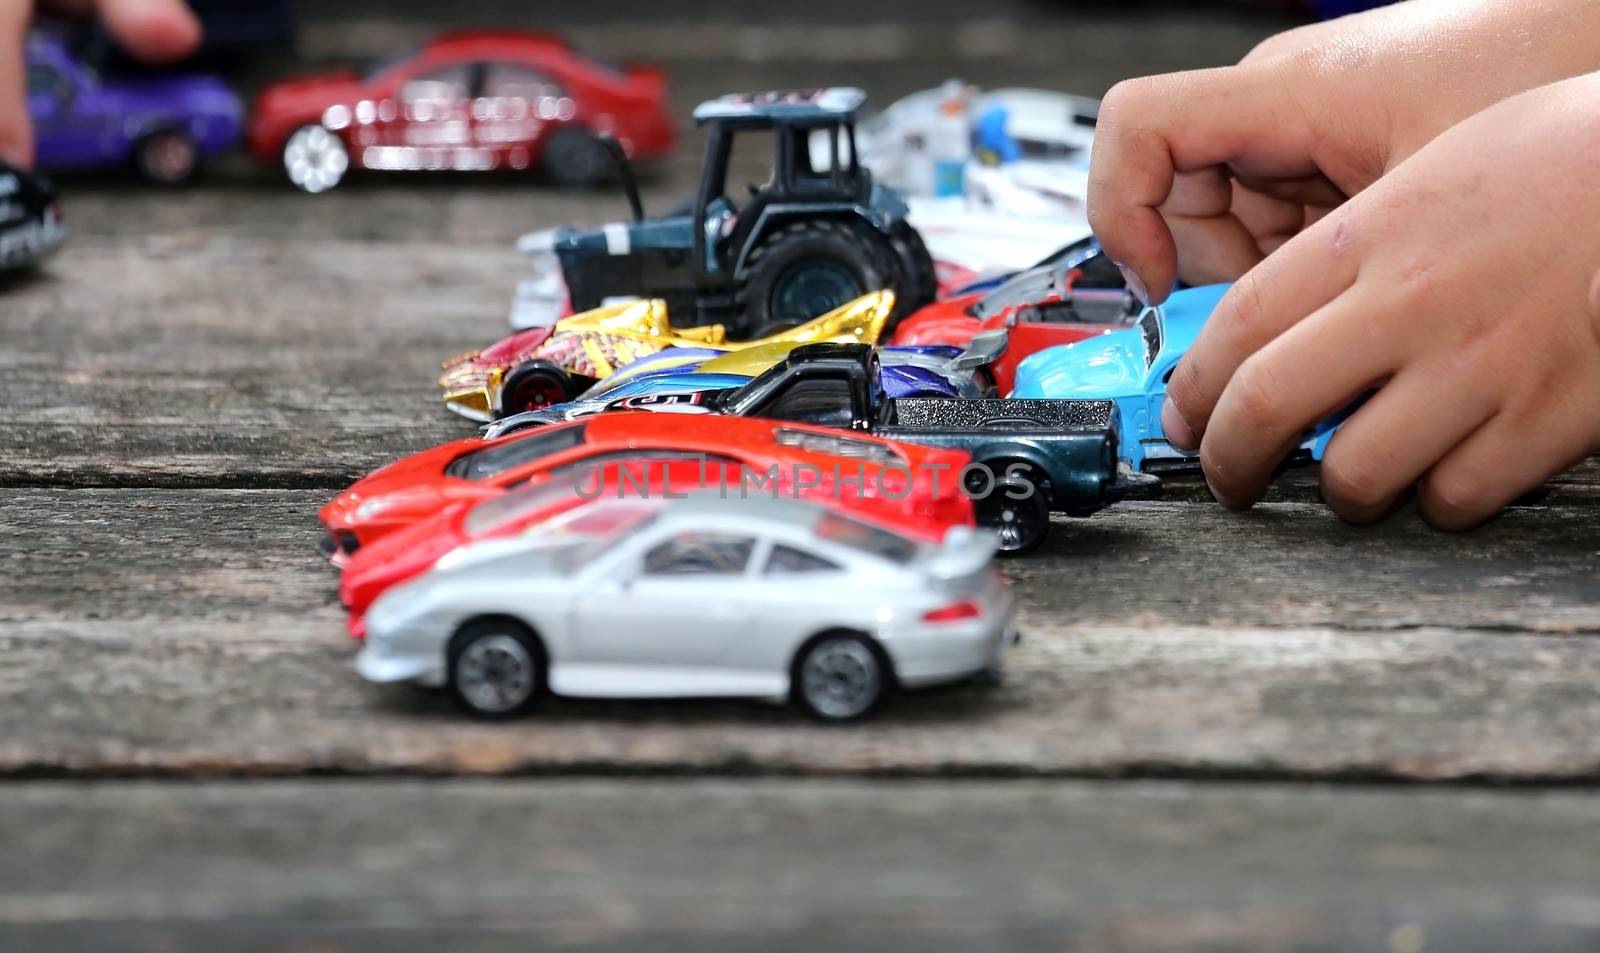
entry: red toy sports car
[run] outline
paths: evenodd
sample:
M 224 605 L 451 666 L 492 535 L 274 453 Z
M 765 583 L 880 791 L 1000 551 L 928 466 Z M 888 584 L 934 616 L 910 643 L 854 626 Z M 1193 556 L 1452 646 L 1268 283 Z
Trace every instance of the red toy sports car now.
M 587 492 L 595 466 L 619 461 L 676 459 L 704 463 L 713 488 L 723 467 L 738 467 L 740 476 L 727 484 L 727 492 L 818 497 L 878 520 L 894 520 L 901 531 L 922 523 L 920 536 L 939 538 L 951 524 L 973 525 L 972 503 L 959 488 L 956 477 L 970 459 L 964 452 L 897 443 L 863 434 L 756 418 L 617 411 L 565 424 L 522 431 L 491 440 L 468 437 L 392 463 L 357 482 L 322 509 L 319 516 L 327 532 L 320 549 L 340 566 L 360 549 L 451 506 L 498 497 L 509 488 L 553 480 Z
M 1080 262 L 1046 264 L 1015 275 L 987 294 L 980 292 L 940 300 L 917 311 L 898 325 L 890 345 L 946 345 L 966 347 L 980 331 L 1007 330 L 1006 350 L 986 368 L 1000 395 L 1011 393 L 1017 367 L 1023 359 L 1044 348 L 1076 342 L 1130 325 L 1140 312 L 1137 301 L 1128 294 L 1119 270 L 1101 254 Z
M 649 160 L 669 153 L 676 135 L 664 104 L 667 84 L 661 71 L 648 67 L 618 68 L 582 55 L 558 38 L 540 34 L 499 31 L 447 34 L 433 40 L 416 53 L 384 65 L 365 76 L 344 72 L 304 77 L 267 87 L 255 104 L 246 134 L 248 148 L 265 163 L 282 163 L 291 181 L 307 192 L 322 192 L 338 184 L 350 169 L 405 171 L 477 171 L 539 169 L 559 185 L 590 185 L 603 180 L 612 164 L 597 134 L 615 135 L 630 158 Z
M 740 479 L 738 467 L 685 460 L 647 458 L 600 466 L 579 490 L 562 479 L 531 483 L 475 503 L 452 505 L 431 517 L 397 531 L 359 549 L 347 562 L 340 581 L 340 601 L 348 610 L 348 627 L 353 638 L 365 638 L 365 613 L 380 594 L 432 568 L 442 557 L 468 543 L 518 537 L 536 527 L 543 537 L 554 540 L 602 537 L 618 531 L 618 521 L 644 518 L 651 505 L 707 486 L 728 485 L 732 497 Z M 942 539 L 950 524 L 920 518 L 908 520 L 896 509 L 881 507 L 874 523 L 901 535 L 936 542 Z M 863 518 L 862 508 L 849 511 L 854 518 Z

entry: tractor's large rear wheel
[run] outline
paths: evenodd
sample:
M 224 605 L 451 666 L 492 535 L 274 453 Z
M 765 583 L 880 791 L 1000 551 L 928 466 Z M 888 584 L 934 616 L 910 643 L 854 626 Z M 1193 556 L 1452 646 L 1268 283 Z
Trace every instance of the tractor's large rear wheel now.
M 898 290 L 901 267 L 886 237 L 867 228 L 836 221 L 802 221 L 773 231 L 751 252 L 736 282 L 736 314 L 730 323 L 738 338 L 752 339 L 791 328 L 837 308 L 869 292 L 886 289 Z
M 933 302 L 937 295 L 937 275 L 932 257 L 919 232 L 907 222 L 901 221 L 891 229 L 890 240 L 900 266 L 900 281 L 896 289 L 897 293 L 896 307 L 885 334 L 902 318 Z

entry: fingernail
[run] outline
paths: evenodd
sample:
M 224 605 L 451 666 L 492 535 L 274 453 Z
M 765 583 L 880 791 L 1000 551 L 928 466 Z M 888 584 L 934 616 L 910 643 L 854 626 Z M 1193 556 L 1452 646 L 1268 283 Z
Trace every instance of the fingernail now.
M 1163 433 L 1168 442 L 1179 449 L 1190 451 L 1198 449 L 1198 442 L 1192 429 L 1183 418 L 1171 399 L 1167 398 L 1163 402 L 1160 415 Z
M 1144 285 L 1136 272 L 1119 262 L 1117 266 L 1123 277 L 1128 288 L 1143 305 L 1149 307 L 1149 295 Z

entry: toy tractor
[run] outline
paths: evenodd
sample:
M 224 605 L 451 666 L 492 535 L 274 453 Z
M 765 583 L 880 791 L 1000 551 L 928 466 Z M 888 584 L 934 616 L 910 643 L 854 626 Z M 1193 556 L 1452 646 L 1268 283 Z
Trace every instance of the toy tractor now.
M 898 193 L 873 183 L 870 173 L 855 164 L 855 118 L 866 96 L 855 88 L 726 96 L 703 104 L 693 113 L 697 125 L 706 130 L 708 142 L 698 190 L 686 212 L 645 219 L 632 173 L 620 144 L 612 147 L 634 220 L 593 229 L 566 228 L 543 234 L 559 262 L 572 310 L 582 312 L 624 295 L 664 299 L 671 313 L 691 324 L 722 323 L 737 338 L 757 338 L 803 323 L 870 292 L 886 289 L 896 292 L 897 306 L 891 322 L 933 300 L 936 280 L 932 260 L 918 232 L 906 221 L 907 207 Z M 728 192 L 729 162 L 736 136 L 754 132 L 770 133 L 777 150 L 770 181 L 735 195 Z M 810 142 L 817 135 L 831 142 L 831 161 L 824 170 L 814 167 Z

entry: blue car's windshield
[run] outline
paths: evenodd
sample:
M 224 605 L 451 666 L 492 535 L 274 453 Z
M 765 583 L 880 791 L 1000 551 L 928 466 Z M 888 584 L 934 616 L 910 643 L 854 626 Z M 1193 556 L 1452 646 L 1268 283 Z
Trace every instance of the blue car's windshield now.
M 1148 372 L 1154 364 L 1162 348 L 1163 336 L 1161 313 L 1158 308 L 1149 308 L 1139 319 L 1138 324 L 1143 346 L 1144 369 Z

